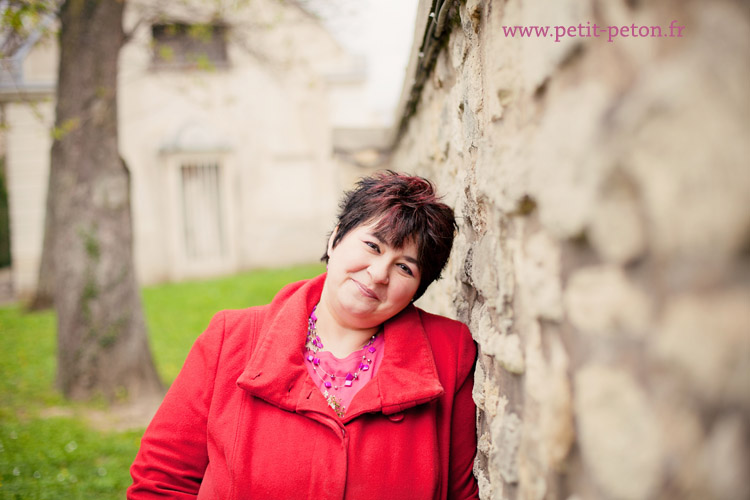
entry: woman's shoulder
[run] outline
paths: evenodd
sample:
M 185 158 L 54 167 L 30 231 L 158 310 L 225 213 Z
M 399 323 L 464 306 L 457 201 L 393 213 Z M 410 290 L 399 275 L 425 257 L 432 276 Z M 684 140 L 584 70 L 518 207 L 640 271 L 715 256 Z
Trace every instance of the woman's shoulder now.
M 220 336 L 222 344 L 229 343 L 246 343 L 249 338 L 253 338 L 262 324 L 268 309 L 268 305 L 263 305 L 240 309 L 229 309 L 218 311 L 211 319 L 203 335 L 216 338 Z
M 438 371 L 441 375 L 441 382 L 448 389 L 446 382 L 453 386 L 449 381 L 463 381 L 470 373 L 476 359 L 477 349 L 469 328 L 462 322 L 415 308 L 418 313 L 433 355 Z
M 227 309 L 217 312 L 212 320 L 213 321 L 217 319 L 223 321 L 226 329 L 233 329 L 237 327 L 246 326 L 250 323 L 262 321 L 269 306 L 270 305 L 262 305 L 239 309 Z
M 419 315 L 423 325 L 428 334 L 433 333 L 446 333 L 452 335 L 464 336 L 468 335 L 470 337 L 471 335 L 468 328 L 463 322 L 440 315 L 428 312 L 415 306 L 415 309 Z
M 221 310 L 214 314 L 205 330 L 197 339 L 192 349 L 203 358 L 216 360 L 221 368 L 221 373 L 233 373 L 238 376 L 253 351 L 258 339 L 261 326 L 268 306 L 255 306 L 244 309 L 233 309 Z
M 229 309 L 220 311 L 214 316 L 214 320 L 220 320 L 225 322 L 227 328 L 233 330 L 238 328 L 242 328 L 254 325 L 261 326 L 264 321 L 271 316 L 277 315 L 280 309 L 289 303 L 290 298 L 304 291 L 305 288 L 322 288 L 322 284 L 326 274 L 322 274 L 314 278 L 297 281 L 288 284 L 278 291 L 269 304 L 250 307 L 242 309 Z
M 462 322 L 443 316 L 431 313 L 415 307 L 420 319 L 425 332 L 434 349 L 444 347 L 455 349 L 461 351 L 469 356 L 473 356 L 475 352 L 475 344 L 468 326 Z

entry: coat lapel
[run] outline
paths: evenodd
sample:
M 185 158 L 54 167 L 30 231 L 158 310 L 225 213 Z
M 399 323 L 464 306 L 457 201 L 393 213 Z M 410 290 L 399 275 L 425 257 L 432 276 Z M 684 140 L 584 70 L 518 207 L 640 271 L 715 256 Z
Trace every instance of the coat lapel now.
M 441 396 L 444 391 L 438 377 L 434 356 L 421 321 L 419 310 L 410 304 L 406 309 L 385 323 L 384 331 L 385 351 L 383 359 L 377 373 L 370 383 L 361 389 L 354 398 L 347 412 L 345 420 L 349 420 L 362 413 L 382 411 L 386 415 L 400 412 L 417 405 L 428 402 Z
M 304 390 L 305 382 L 309 378 L 304 364 L 302 348 L 305 341 L 309 313 L 320 299 L 325 274 L 311 280 L 292 284 L 281 290 L 271 303 L 267 314 L 258 333 L 258 341 L 247 365 L 237 381 L 238 386 L 255 396 L 288 411 L 295 411 L 300 393 Z

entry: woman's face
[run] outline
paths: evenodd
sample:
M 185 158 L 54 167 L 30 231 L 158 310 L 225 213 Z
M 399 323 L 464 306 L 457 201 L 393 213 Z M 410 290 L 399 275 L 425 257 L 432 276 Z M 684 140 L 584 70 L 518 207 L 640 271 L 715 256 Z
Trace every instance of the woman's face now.
M 335 247 L 331 247 L 335 233 L 330 238 L 328 251 L 329 259 L 326 281 L 323 292 L 323 300 L 341 325 L 351 328 L 372 328 L 381 324 L 398 313 L 410 303 L 420 284 L 420 271 L 417 265 L 417 248 L 413 241 L 407 242 L 403 248 L 395 249 L 374 235 L 376 221 L 356 227 L 344 236 Z

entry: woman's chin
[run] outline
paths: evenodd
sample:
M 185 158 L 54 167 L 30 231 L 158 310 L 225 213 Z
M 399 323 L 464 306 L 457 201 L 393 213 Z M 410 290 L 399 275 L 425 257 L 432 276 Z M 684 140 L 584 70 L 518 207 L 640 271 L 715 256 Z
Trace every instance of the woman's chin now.
M 379 325 L 382 321 L 377 320 L 378 316 L 376 312 L 377 306 L 373 301 L 366 302 L 358 300 L 350 300 L 345 302 L 340 303 L 341 309 L 348 317 L 351 324 L 356 325 L 357 328 L 371 328 Z

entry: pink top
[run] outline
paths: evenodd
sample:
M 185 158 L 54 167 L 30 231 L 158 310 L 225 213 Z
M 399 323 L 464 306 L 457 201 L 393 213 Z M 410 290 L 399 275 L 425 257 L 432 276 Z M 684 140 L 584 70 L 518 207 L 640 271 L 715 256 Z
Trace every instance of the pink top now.
M 318 351 L 315 355 L 320 361 L 318 366 L 307 360 L 307 351 L 305 355 L 305 364 L 311 378 L 328 400 L 330 405 L 342 417 L 356 393 L 368 382 L 373 378 L 381 363 L 384 353 L 384 336 L 382 330 L 370 346 L 365 347 L 350 354 L 341 360 L 328 351 Z M 354 375 L 359 370 L 357 378 L 351 381 L 351 386 L 345 386 L 348 373 Z M 368 368 L 359 369 L 361 363 L 366 364 Z M 331 388 L 326 387 L 326 382 L 330 382 Z M 369 348 L 375 348 L 374 352 L 370 352 Z M 329 377 L 334 374 L 334 378 Z

